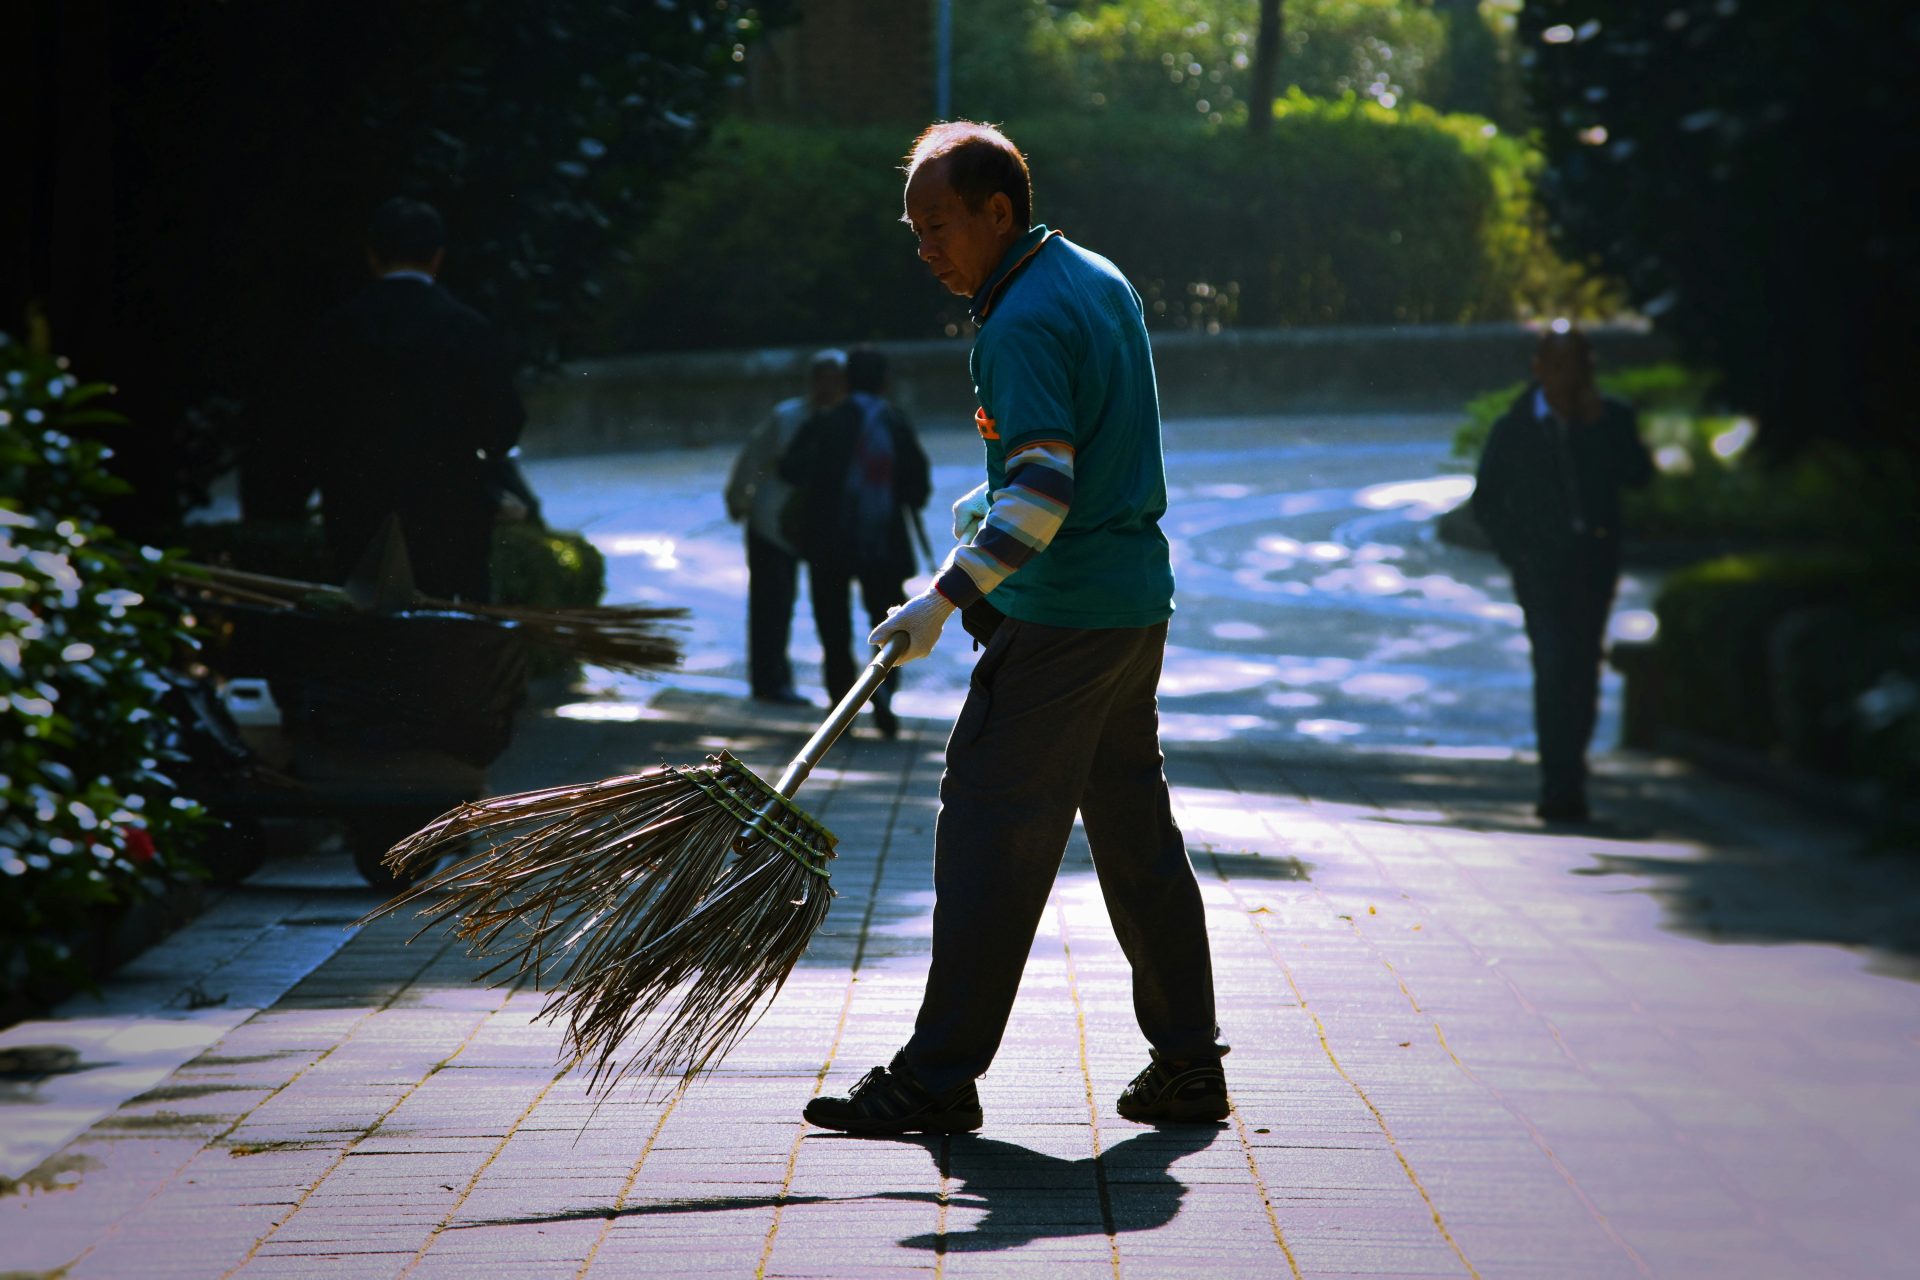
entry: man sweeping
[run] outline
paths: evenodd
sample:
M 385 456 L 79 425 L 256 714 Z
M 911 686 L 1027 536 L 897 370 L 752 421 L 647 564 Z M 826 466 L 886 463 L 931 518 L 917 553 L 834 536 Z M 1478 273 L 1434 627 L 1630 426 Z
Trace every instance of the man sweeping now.
M 902 630 L 911 638 L 903 662 L 926 656 L 957 609 L 968 631 L 986 642 L 948 745 L 935 845 L 935 902 L 931 970 L 912 1036 L 887 1065 L 873 1068 L 843 1097 L 816 1097 L 804 1110 L 812 1124 L 856 1134 L 974 1131 L 983 1119 L 975 1082 L 994 1059 L 1076 812 L 1081 815 L 1109 914 L 1132 969 L 1135 1012 L 1152 1059 L 1117 1100 L 1121 1116 L 1146 1123 L 1219 1122 L 1228 1112 L 1203 902 L 1170 806 L 1159 743 L 1156 695 L 1174 589 L 1167 542 L 1158 525 L 1167 502 L 1157 392 L 1140 298 L 1111 262 L 1030 221 L 1031 182 L 1024 156 L 995 128 L 958 121 L 926 129 L 908 155 L 904 216 L 934 277 L 970 304 L 979 331 L 970 358 L 988 481 L 954 505 L 956 548 L 931 589 L 896 609 L 868 638 L 876 646 Z

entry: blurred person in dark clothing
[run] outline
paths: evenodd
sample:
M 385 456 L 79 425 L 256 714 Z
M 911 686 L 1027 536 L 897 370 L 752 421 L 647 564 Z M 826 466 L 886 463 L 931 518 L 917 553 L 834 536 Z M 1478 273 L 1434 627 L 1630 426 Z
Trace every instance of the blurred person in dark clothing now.
M 754 699 L 788 705 L 805 705 L 810 701 L 794 689 L 788 652 L 799 565 L 798 551 L 781 527 L 795 489 L 779 476 L 779 466 L 803 424 L 811 415 L 837 406 L 847 395 L 845 352 L 827 348 L 815 354 L 809 364 L 809 394 L 781 400 L 750 435 L 732 467 L 724 494 L 729 519 L 745 524 L 746 559 L 749 573 L 748 634 L 750 688 Z
M 1595 358 L 1589 341 L 1580 331 L 1558 326 L 1541 337 L 1532 360 L 1533 381 L 1493 427 L 1480 462 L 1472 506 L 1496 553 L 1512 573 L 1517 600 L 1523 610 L 1534 670 L 1534 705 L 1542 790 L 1536 813 L 1549 822 L 1586 822 L 1586 755 L 1596 720 L 1604 634 L 1620 571 L 1621 491 L 1649 483 L 1654 469 L 1630 405 L 1601 396 L 1595 383 Z
M 444 224 L 432 205 L 397 197 L 374 211 L 365 250 L 374 281 L 357 296 L 323 318 L 302 357 L 289 411 L 316 455 L 327 549 L 336 580 L 344 581 L 389 514 L 399 517 L 416 586 L 427 595 L 477 602 L 490 598 L 490 536 L 500 505 L 500 472 L 526 418 L 514 381 L 515 361 L 507 344 L 484 319 L 435 283 L 445 255 Z
M 779 466 L 780 476 L 797 489 L 790 535 L 808 564 L 811 603 L 823 651 L 823 676 L 831 701 L 836 702 L 852 687 L 856 676 L 849 592 L 856 579 L 870 626 L 884 621 L 890 608 L 906 601 L 905 582 L 916 571 L 912 534 L 931 491 L 930 464 L 907 417 L 886 399 L 887 363 L 881 352 L 862 348 L 848 353 L 846 399 L 833 408 L 813 416 L 801 427 Z M 894 737 L 899 726 L 891 705 L 892 676 L 871 701 L 876 724 L 885 736 Z

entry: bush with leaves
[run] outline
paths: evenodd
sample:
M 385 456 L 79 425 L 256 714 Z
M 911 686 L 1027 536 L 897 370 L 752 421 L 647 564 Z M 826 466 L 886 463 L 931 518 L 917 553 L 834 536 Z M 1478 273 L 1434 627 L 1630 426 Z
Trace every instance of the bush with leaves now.
M 86 936 L 110 926 L 122 907 L 195 870 L 189 852 L 207 820 L 197 803 L 181 794 L 169 771 L 183 758 L 176 727 L 157 707 L 169 688 L 158 672 L 194 642 L 162 584 L 166 554 L 125 541 L 97 522 L 97 503 L 114 495 L 120 484 L 105 472 L 108 449 L 77 430 L 119 423 L 116 415 L 96 406 L 107 387 L 81 383 L 59 362 L 0 336 L 0 658 L 0 988 L 5 1004 L 90 978 Z
M 1327 102 L 1294 94 L 1279 102 L 1271 136 L 1256 142 L 1241 129 L 1183 117 L 1077 113 L 1009 122 L 1008 132 L 1033 160 L 1036 217 L 1115 261 L 1141 291 L 1155 328 L 1191 329 L 1348 323 L 1443 323 L 1605 309 L 1604 291 L 1553 255 L 1532 206 L 1533 152 L 1475 117 L 1448 116 L 1417 106 L 1392 111 L 1350 97 Z M 735 121 L 719 130 L 694 173 L 668 190 L 660 216 L 636 245 L 629 305 L 603 345 L 618 350 L 929 337 L 962 332 L 966 307 L 928 278 L 900 224 L 900 157 L 911 138 L 901 129 L 822 130 Z M 805 253 L 793 252 L 791 209 L 833 233 L 810 237 Z
M 994 119 L 1054 110 L 1113 110 L 1198 116 L 1217 123 L 1245 119 L 1257 22 L 1257 0 L 1151 0 L 1147 3 L 1061 3 L 1056 0 L 987 0 L 956 7 L 955 107 L 962 114 Z M 1428 83 L 1448 48 L 1448 21 L 1428 5 L 1411 0 L 1288 0 L 1284 7 L 1284 52 L 1277 82 L 1312 96 L 1338 97 L 1348 92 L 1386 104 L 1431 100 Z

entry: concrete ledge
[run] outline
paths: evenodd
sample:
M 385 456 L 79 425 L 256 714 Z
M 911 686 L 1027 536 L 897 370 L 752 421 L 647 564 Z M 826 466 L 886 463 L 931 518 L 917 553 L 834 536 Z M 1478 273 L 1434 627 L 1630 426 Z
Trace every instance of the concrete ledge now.
M 1517 324 L 1233 330 L 1218 334 L 1166 333 L 1153 338 L 1163 409 L 1169 418 L 1311 412 L 1450 411 L 1474 395 L 1524 378 L 1536 331 Z M 811 346 L 751 350 L 646 354 L 576 362 L 533 381 L 526 388 L 531 418 L 524 442 L 529 455 L 547 456 L 728 443 L 742 439 L 776 401 L 799 392 Z M 968 338 L 875 344 L 892 363 L 895 399 L 923 429 L 965 429 L 976 403 L 967 369 Z M 1600 326 L 1590 330 L 1604 366 L 1651 362 L 1671 354 L 1665 342 L 1642 327 Z

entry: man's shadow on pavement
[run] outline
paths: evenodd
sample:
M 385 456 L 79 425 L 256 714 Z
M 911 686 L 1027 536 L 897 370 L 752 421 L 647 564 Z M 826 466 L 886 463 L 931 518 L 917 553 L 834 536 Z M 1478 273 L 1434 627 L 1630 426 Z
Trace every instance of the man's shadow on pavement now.
M 1193 1125 L 1141 1131 L 1105 1149 L 1099 1158 L 1062 1159 L 1009 1142 L 975 1136 L 904 1136 L 895 1140 L 927 1149 L 941 1175 L 961 1185 L 944 1197 L 948 1208 L 985 1211 L 983 1217 L 966 1230 L 926 1232 L 899 1241 L 902 1247 L 938 1253 L 1007 1250 L 1043 1239 L 1152 1230 L 1170 1223 L 1179 1213 L 1188 1187 L 1171 1174 L 1174 1163 L 1211 1145 L 1226 1126 Z M 455 1223 L 453 1229 L 679 1214 L 877 1200 L 941 1203 L 940 1193 L 925 1191 L 884 1191 L 852 1196 L 781 1195 L 709 1196 L 650 1201 L 616 1208 L 594 1207 L 549 1214 Z M 814 1141 L 888 1141 L 820 1134 Z
M 1064 1159 L 1009 1142 L 972 1135 L 903 1139 L 926 1148 L 943 1176 L 960 1184 L 945 1197 L 949 1208 L 985 1211 L 983 1217 L 966 1230 L 923 1233 L 901 1240 L 901 1246 L 939 1253 L 1015 1249 L 1036 1240 L 1150 1230 L 1169 1224 L 1179 1213 L 1188 1187 L 1170 1172 L 1174 1163 L 1211 1145 L 1225 1126 L 1187 1126 L 1141 1131 L 1105 1149 L 1100 1156 Z M 936 1201 L 939 1197 L 922 1192 L 879 1193 L 874 1198 Z

